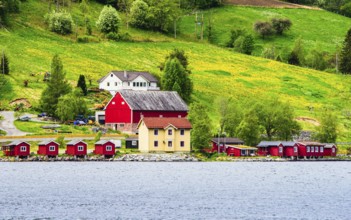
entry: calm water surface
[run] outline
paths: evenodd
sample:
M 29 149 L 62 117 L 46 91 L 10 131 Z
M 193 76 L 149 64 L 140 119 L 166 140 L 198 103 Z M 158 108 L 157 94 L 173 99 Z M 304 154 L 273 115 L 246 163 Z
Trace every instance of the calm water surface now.
M 258 163 L 134 163 L 81 162 L 33 163 L 0 163 L 0 219 L 183 219 L 351 219 L 351 163 L 343 162 Z

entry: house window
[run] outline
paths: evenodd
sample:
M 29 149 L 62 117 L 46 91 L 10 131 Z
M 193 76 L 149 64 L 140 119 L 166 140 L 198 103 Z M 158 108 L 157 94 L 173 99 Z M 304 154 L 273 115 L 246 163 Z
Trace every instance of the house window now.
M 111 83 L 107 82 L 107 86 L 110 86 L 110 84 Z
M 106 147 L 106 151 L 112 151 L 112 146 L 111 145 L 107 145 Z
M 332 153 L 335 153 L 335 150 L 337 149 L 333 148 L 332 149 Z
M 180 141 L 180 147 L 184 147 L 184 141 Z
M 154 135 L 157 136 L 158 134 L 158 129 L 154 129 Z
M 78 147 L 78 151 L 83 151 L 84 150 L 84 146 L 80 145 Z
M 322 147 L 320 147 L 320 152 L 323 153 L 324 152 L 324 148 Z
M 49 151 L 55 151 L 55 146 L 49 146 Z
M 297 153 L 298 151 L 298 149 L 295 145 L 294 149 L 294 153 Z
M 314 147 L 311 147 L 311 152 L 314 153 Z
M 135 141 L 132 141 L 132 146 L 136 146 L 137 145 L 137 141 L 133 140 Z
M 120 128 L 124 128 L 124 123 L 122 123 L 120 124 L 119 125 Z
M 283 147 L 279 147 L 279 153 L 282 153 L 283 151 Z
M 113 77 L 113 74 L 112 74 L 109 76 Z
M 154 147 L 158 147 L 158 141 L 154 141 Z
M 27 150 L 26 151 L 27 147 L 25 146 L 21 146 L 20 151 L 22 152 L 26 152 Z
M 315 151 L 317 154 L 319 150 L 317 146 L 315 147 Z
M 134 81 L 133 83 L 133 87 L 136 87 L 136 83 Z
M 241 155 L 244 156 L 246 155 L 246 150 L 241 150 Z
M 254 150 L 250 150 L 250 155 L 254 155 Z
M 168 147 L 172 147 L 172 141 L 168 141 Z
M 146 82 L 145 83 L 144 81 L 143 86 L 146 87 Z
M 308 149 L 305 151 L 310 152 L 310 147 L 308 145 L 306 149 Z
M 184 135 L 184 129 L 181 129 L 180 131 L 180 135 Z
M 115 82 L 115 86 L 117 86 L 117 82 Z
M 168 129 L 168 135 L 172 135 L 172 129 Z

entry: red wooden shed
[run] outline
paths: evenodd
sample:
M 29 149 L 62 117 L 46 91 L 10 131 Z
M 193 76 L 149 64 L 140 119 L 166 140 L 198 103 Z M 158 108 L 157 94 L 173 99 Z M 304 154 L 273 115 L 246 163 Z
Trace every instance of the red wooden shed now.
M 303 142 L 299 144 L 301 144 L 302 152 L 300 153 L 299 154 L 300 157 L 313 158 L 317 158 L 322 157 L 325 155 L 324 150 L 324 144 L 322 144 L 318 142 Z
M 83 156 L 87 155 L 87 144 L 84 142 L 80 140 L 73 140 L 67 143 L 66 151 L 66 154 L 74 156 Z
M 325 143 L 324 150 L 324 156 L 328 156 L 335 157 L 337 154 L 337 147 L 336 145 L 331 143 L 327 143 L 326 145 Z
M 291 157 L 291 158 L 295 157 L 297 158 L 299 156 L 298 151 L 298 146 L 297 142 L 291 141 L 285 141 L 287 142 L 282 142 L 283 148 L 283 156 L 286 157 Z
M 256 154 L 257 148 L 253 147 L 250 147 L 242 145 L 226 145 L 226 152 L 228 156 L 234 156 L 238 157 L 243 156 L 254 156 Z
M 59 152 L 59 144 L 52 140 L 48 140 L 50 141 L 44 141 L 39 143 L 38 146 L 39 146 L 38 149 L 37 153 L 40 155 L 51 156 L 57 156 Z
M 257 146 L 258 150 L 257 154 L 261 156 L 266 156 L 268 155 L 273 156 L 277 156 L 281 157 L 285 156 L 284 155 L 283 149 L 284 150 L 282 143 L 279 141 L 261 141 Z
M 176 92 L 172 91 L 141 91 L 123 90 L 116 93 L 116 94 L 105 107 L 105 125 L 115 130 L 118 130 L 126 132 L 137 132 L 137 125 L 142 117 L 186 117 L 188 113 L 188 108 L 186 104 Z
M 2 146 L 2 149 L 5 156 L 13 156 L 26 157 L 30 155 L 30 144 L 26 142 L 20 141 L 14 141 L 10 143 Z
M 101 140 L 95 143 L 95 150 L 93 152 L 94 154 L 108 156 L 114 156 L 115 152 L 115 145 L 113 141 L 107 140 Z
M 212 141 L 212 147 L 211 152 L 218 152 L 218 145 L 219 147 L 220 153 L 226 152 L 226 146 L 229 145 L 243 145 L 244 143 L 245 142 L 237 138 L 225 137 L 226 138 L 219 137 L 221 138 L 214 138 L 210 141 Z

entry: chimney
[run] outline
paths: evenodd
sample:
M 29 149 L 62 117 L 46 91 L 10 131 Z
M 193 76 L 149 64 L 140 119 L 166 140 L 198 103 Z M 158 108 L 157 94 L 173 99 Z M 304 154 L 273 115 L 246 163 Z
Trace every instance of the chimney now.
M 124 70 L 124 77 L 127 78 L 127 74 L 128 75 L 126 70 Z

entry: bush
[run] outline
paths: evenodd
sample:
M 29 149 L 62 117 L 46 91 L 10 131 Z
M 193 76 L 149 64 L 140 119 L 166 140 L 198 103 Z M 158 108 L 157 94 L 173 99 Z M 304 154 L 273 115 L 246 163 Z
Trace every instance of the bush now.
M 246 35 L 244 36 L 240 36 L 234 43 L 234 47 L 235 51 L 249 55 L 251 55 L 254 49 L 254 40 L 252 36 L 250 35 Z
M 44 17 L 46 17 L 46 21 L 49 26 L 50 31 L 60 34 L 64 35 L 72 33 L 72 31 L 74 23 L 73 21 L 70 13 L 62 12 L 54 12 L 49 14 L 48 14 Z
M 289 30 L 292 25 L 292 23 L 289 19 L 273 18 L 271 21 L 273 29 L 275 30 L 276 34 L 281 35 L 282 35 L 284 31 Z
M 80 43 L 87 43 L 92 42 L 96 43 L 99 42 L 99 39 L 95 37 L 91 36 L 83 35 L 82 36 L 78 36 L 77 38 L 77 42 Z
M 111 33 L 106 34 L 106 38 L 110 40 L 117 41 L 132 41 L 131 35 L 128 33 L 120 34 L 109 32 Z
M 228 41 L 226 46 L 232 48 L 234 47 L 234 44 L 237 39 L 241 36 L 245 35 L 246 33 L 247 32 L 243 29 L 234 29 L 236 30 L 231 30 L 231 33 L 230 40 Z
M 272 24 L 268 22 L 257 21 L 254 25 L 254 29 L 258 34 L 262 36 L 262 38 L 264 38 L 273 34 L 274 32 Z
M 133 2 L 133 3 L 130 10 L 130 24 L 135 27 L 142 28 L 147 28 L 147 16 L 149 8 L 147 4 L 143 1 L 141 0 L 137 0 Z
M 58 136 L 60 137 L 56 138 L 55 142 L 57 142 L 58 143 L 60 148 L 65 148 L 66 147 L 65 144 L 64 138 L 66 137 L 63 136 Z
M 104 7 L 101 12 L 99 18 L 96 23 L 97 26 L 100 31 L 105 34 L 112 33 L 118 33 L 119 26 L 121 22 L 121 20 L 115 8 L 114 8 L 110 6 L 104 6 Z

